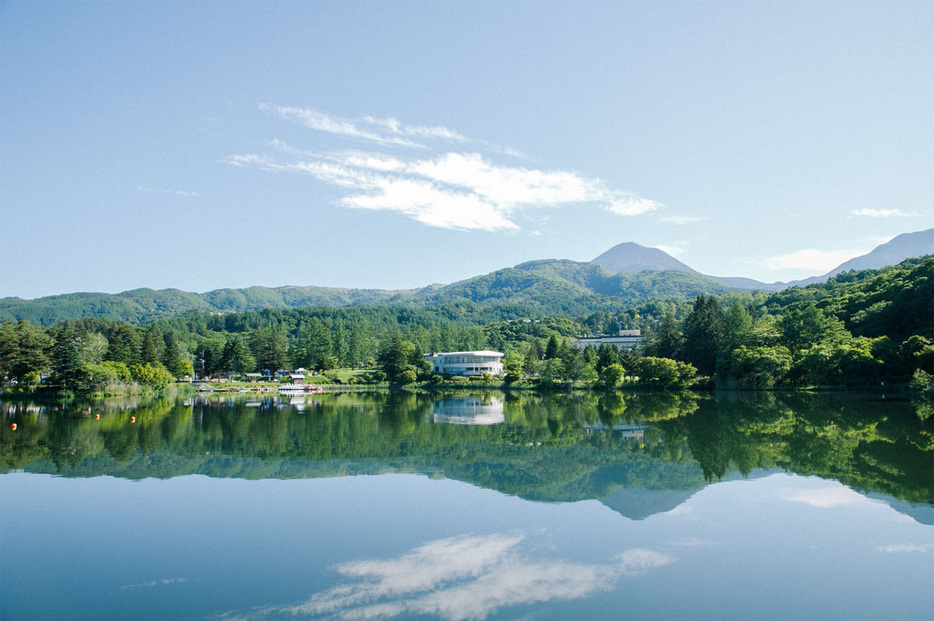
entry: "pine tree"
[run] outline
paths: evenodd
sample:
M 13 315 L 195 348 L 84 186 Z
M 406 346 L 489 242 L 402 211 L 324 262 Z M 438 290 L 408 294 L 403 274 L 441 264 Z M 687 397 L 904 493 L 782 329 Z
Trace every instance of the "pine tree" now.
M 547 360 L 558 359 L 560 352 L 560 344 L 556 336 L 552 335 L 549 339 L 545 351 L 545 359 Z
M 681 357 L 682 341 L 681 334 L 679 333 L 674 316 L 671 312 L 667 312 L 664 316 L 662 322 L 659 327 L 658 334 L 654 342 L 653 347 L 654 355 L 663 358 L 677 359 Z
M 694 307 L 685 320 L 683 356 L 686 362 L 694 365 L 700 374 L 712 376 L 716 369 L 716 364 L 724 322 L 723 313 L 714 297 L 701 294 L 696 300 Z

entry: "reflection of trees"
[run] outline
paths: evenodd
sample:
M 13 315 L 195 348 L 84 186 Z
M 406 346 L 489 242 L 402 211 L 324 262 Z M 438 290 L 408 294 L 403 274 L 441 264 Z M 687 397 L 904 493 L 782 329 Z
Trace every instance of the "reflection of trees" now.
M 920 420 L 907 404 L 872 402 L 839 395 L 806 396 L 746 393 L 700 398 L 691 394 L 619 393 L 576 395 L 504 394 L 505 423 L 494 425 L 452 425 L 432 423 L 432 402 L 438 396 L 399 391 L 309 397 L 301 410 L 269 397 L 256 401 L 200 402 L 188 407 L 169 400 L 100 403 L 81 409 L 59 406 L 37 413 L 36 407 L 4 404 L 2 412 L 19 426 L 14 433 L 6 423 L 0 431 L 0 455 L 4 468 L 44 469 L 38 459 L 51 464 L 51 471 L 87 475 L 106 473 L 129 477 L 166 476 L 196 472 L 214 476 L 261 477 L 315 476 L 399 470 L 433 472 L 531 499 L 557 500 L 602 497 L 622 485 L 658 489 L 688 489 L 722 477 L 734 468 L 745 474 L 757 468 L 782 468 L 798 473 L 836 478 L 857 488 L 879 491 L 915 501 L 934 496 L 931 471 L 933 419 Z

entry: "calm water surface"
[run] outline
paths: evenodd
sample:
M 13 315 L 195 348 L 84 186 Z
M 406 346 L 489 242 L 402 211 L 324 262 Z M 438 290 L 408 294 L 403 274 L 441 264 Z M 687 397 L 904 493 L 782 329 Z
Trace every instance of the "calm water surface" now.
M 909 403 L 885 401 L 877 396 L 690 395 L 518 396 L 497 394 L 421 395 L 402 393 L 134 402 L 108 401 L 79 407 L 2 401 L 0 497 L 0 619 L 449 619 L 931 619 L 934 615 L 934 418 L 922 419 Z

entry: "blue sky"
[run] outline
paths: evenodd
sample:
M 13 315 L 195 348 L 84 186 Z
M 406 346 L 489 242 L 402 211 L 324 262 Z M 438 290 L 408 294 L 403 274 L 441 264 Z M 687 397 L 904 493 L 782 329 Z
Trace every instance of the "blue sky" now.
M 934 2 L 46 2 L 0 1 L 0 295 L 30 298 L 59 293 L 172 287 L 198 292 L 225 287 L 301 285 L 396 289 L 452 282 L 530 260 L 555 258 L 589 261 L 621 241 L 662 248 L 702 273 L 776 281 L 820 274 L 900 234 L 933 227 L 934 169 Z

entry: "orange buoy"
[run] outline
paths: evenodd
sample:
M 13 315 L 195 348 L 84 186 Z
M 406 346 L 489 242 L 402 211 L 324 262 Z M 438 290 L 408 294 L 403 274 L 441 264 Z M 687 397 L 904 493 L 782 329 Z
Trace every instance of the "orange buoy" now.
M 15 431 L 17 429 L 17 425 L 16 423 L 12 423 L 11 426 L 11 430 Z
M 95 414 L 95 420 L 99 420 L 100 419 L 100 415 L 99 414 Z
M 130 421 L 131 423 L 135 423 L 136 421 L 136 420 L 135 416 L 131 416 Z

